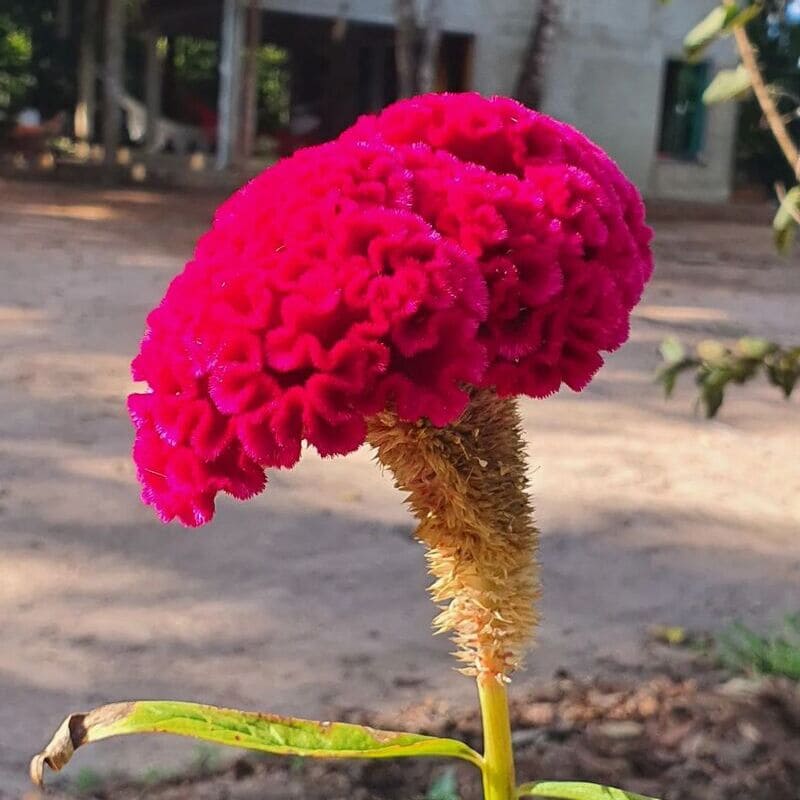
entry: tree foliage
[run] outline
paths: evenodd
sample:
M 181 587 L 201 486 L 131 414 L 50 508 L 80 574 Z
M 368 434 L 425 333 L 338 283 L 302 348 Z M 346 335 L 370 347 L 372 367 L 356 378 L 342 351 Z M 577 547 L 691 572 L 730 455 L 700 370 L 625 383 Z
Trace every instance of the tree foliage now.
M 0 118 L 8 116 L 11 111 L 20 105 L 28 91 L 34 83 L 34 78 L 31 72 L 32 44 L 30 32 L 18 26 L 9 14 L 3 12 L 0 16 Z
M 694 373 L 699 392 L 699 401 L 708 417 L 715 417 L 723 402 L 726 389 L 731 385 L 741 385 L 763 374 L 771 384 L 779 388 L 787 399 L 791 396 L 800 377 L 800 347 L 784 347 L 762 338 L 741 338 L 732 348 L 714 340 L 706 340 L 699 343 L 693 352 L 688 352 L 677 339 L 669 339 L 662 343 L 660 350 L 664 363 L 657 376 L 668 397 L 672 394 L 679 376 L 686 372 Z
M 72 105 L 74 100 L 75 53 L 71 43 L 60 36 L 55 13 L 55 3 L 47 0 L 4 0 L 0 14 L 0 116 L 7 119 L 23 106 L 30 105 L 37 108 L 46 116 Z M 71 23 L 78 14 L 74 8 Z
M 779 158 L 781 176 L 791 183 L 788 192 L 782 183 L 776 183 L 779 205 L 773 224 L 775 247 L 784 256 L 792 250 L 800 221 L 800 155 L 793 126 L 800 118 L 800 98 L 789 89 L 797 90 L 800 67 L 800 26 L 791 25 L 781 15 L 786 13 L 786 4 L 759 0 L 742 6 L 733 0 L 723 0 L 687 34 L 684 43 L 687 59 L 697 59 L 718 39 L 733 35 L 741 60 L 736 70 L 721 70 L 706 89 L 703 99 L 707 104 L 748 98 L 742 118 L 745 146 L 751 142 L 750 159 L 757 165 L 766 155 Z M 800 346 L 785 347 L 764 339 L 746 337 L 731 347 L 712 340 L 702 341 L 690 355 L 676 339 L 666 340 L 661 347 L 663 364 L 657 376 L 669 397 L 681 373 L 692 372 L 699 390 L 699 400 L 709 418 L 715 416 L 722 405 L 727 387 L 732 384 L 743 384 L 762 374 L 788 398 L 792 395 L 800 374 Z M 665 6 L 671 0 L 660 0 Z

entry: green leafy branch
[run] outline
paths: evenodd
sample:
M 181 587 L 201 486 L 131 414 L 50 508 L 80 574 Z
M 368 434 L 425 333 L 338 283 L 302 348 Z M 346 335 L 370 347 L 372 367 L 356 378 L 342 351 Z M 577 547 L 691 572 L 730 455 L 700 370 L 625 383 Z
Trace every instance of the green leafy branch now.
M 792 394 L 800 375 L 800 347 L 784 347 L 761 338 L 743 338 L 731 348 L 712 340 L 701 342 L 693 353 L 688 353 L 679 341 L 670 338 L 661 345 L 661 352 L 664 362 L 657 375 L 668 397 L 672 394 L 679 376 L 685 372 L 693 373 L 699 390 L 699 399 L 708 417 L 714 417 L 722 405 L 727 387 L 732 384 L 744 384 L 762 374 L 788 398 Z M 684 49 L 687 60 L 698 60 L 715 41 L 730 36 L 734 38 L 740 58 L 737 68 L 719 71 L 704 92 L 703 101 L 708 105 L 728 101 L 738 101 L 753 93 L 772 134 L 796 177 L 800 180 L 800 152 L 787 127 L 787 117 L 780 113 L 776 99 L 781 93 L 779 88 L 768 85 L 758 61 L 758 54 L 747 33 L 746 26 L 764 11 L 763 0 L 741 6 L 734 0 L 723 0 L 685 36 Z M 780 205 L 772 223 L 775 246 L 782 255 L 791 251 L 800 223 L 800 184 L 787 190 L 782 186 L 775 187 Z M 671 0 L 660 0 L 664 6 Z
M 687 34 L 684 40 L 684 49 L 688 59 L 694 61 L 699 60 L 707 49 L 711 45 L 719 38 L 733 34 L 736 29 L 744 26 L 757 17 L 763 9 L 762 3 L 756 2 L 741 9 L 736 2 L 725 2 L 715 8 Z
M 800 346 L 786 348 L 764 339 L 747 337 L 739 340 L 734 346 L 729 347 L 715 340 L 706 340 L 699 343 L 693 353 L 689 353 L 677 339 L 671 338 L 664 341 L 659 349 L 664 362 L 658 373 L 657 378 L 664 388 L 666 395 L 671 396 L 680 375 L 686 372 L 693 373 L 700 393 L 699 400 L 705 411 L 707 417 L 714 417 L 721 407 L 727 387 L 732 384 L 741 385 L 755 378 L 760 374 L 764 374 L 770 383 L 780 389 L 787 399 L 791 396 L 800 377 Z
M 746 26 L 763 12 L 765 3 L 759 0 L 743 7 L 733 0 L 725 0 L 716 7 L 687 34 L 684 40 L 684 51 L 689 62 L 699 60 L 709 47 L 721 38 L 733 36 L 741 61 L 736 68 L 719 71 L 704 92 L 703 101 L 707 104 L 741 100 L 753 93 L 774 138 L 796 178 L 800 181 L 800 152 L 787 127 L 787 117 L 780 112 L 776 99 L 781 93 L 779 87 L 768 85 L 758 61 L 758 54 L 746 31 Z M 784 255 L 791 250 L 800 221 L 800 184 L 786 191 L 784 187 L 776 187 L 780 205 L 773 223 L 776 248 Z M 671 0 L 661 0 L 663 6 Z

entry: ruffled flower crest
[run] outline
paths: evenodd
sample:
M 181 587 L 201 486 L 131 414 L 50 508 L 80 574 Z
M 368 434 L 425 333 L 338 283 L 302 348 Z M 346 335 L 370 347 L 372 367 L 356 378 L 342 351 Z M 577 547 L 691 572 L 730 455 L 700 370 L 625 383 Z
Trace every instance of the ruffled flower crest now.
M 490 389 L 499 397 L 550 395 L 564 384 L 579 392 L 610 353 L 627 339 L 630 313 L 653 269 L 640 194 L 601 150 L 572 128 L 506 99 L 463 95 L 429 95 L 397 103 L 377 116 L 363 118 L 334 142 L 301 151 L 264 172 L 223 203 L 188 264 L 147 319 L 147 329 L 133 367 L 134 379 L 148 384 L 147 392 L 130 395 L 129 410 L 137 432 L 133 451 L 144 499 L 162 518 L 197 527 L 211 519 L 218 491 L 244 500 L 265 488 L 265 469 L 291 467 L 299 458 L 303 440 L 326 456 L 349 453 L 365 442 L 369 421 L 388 408 L 402 424 L 422 421 L 441 428 L 461 418 L 473 390 Z

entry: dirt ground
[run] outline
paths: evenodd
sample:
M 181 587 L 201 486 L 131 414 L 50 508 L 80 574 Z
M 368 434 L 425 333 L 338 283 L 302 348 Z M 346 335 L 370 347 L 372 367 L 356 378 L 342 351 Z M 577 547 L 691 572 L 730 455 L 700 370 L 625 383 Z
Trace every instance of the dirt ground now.
M 518 781 L 538 776 L 551 780 L 581 780 L 619 786 L 665 800 L 797 800 L 800 777 L 800 689 L 786 679 L 749 679 L 727 676 L 704 658 L 684 653 L 664 659 L 656 647 L 650 657 L 660 662 L 660 669 L 585 681 L 566 675 L 527 688 L 511 704 L 511 720 Z M 461 800 L 481 800 L 480 778 L 474 767 L 420 759 L 371 762 L 313 762 L 247 754 L 224 766 L 207 758 L 176 774 L 152 771 L 134 779 L 84 772 L 65 789 L 53 791 L 51 800 L 219 800 L 430 800 L 436 782 L 448 778 Z M 391 729 L 414 730 L 463 740 L 477 750 L 482 746 L 478 711 L 455 709 L 435 700 L 383 715 L 342 711 L 341 718 Z
M 67 713 L 114 699 L 168 696 L 321 718 L 349 706 L 389 712 L 428 696 L 466 707 L 473 702 L 471 682 L 451 672 L 447 641 L 430 637 L 423 558 L 400 498 L 372 464 L 368 449 L 328 463 L 309 453 L 291 473 L 273 475 L 268 492 L 250 503 L 222 502 L 213 526 L 200 532 L 161 526 L 141 504 L 128 454 L 132 434 L 124 410 L 129 368 L 146 314 L 188 255 L 220 197 L 72 188 L 58 185 L 0 182 L 0 792 L 16 798 L 25 784 L 26 763 Z M 797 399 L 787 404 L 763 385 L 733 391 L 718 422 L 707 422 L 695 414 L 689 383 L 668 403 L 652 381 L 658 341 L 670 333 L 688 340 L 756 333 L 790 341 L 798 339 L 800 264 L 773 256 L 768 228 L 759 223 L 657 222 L 658 272 L 634 318 L 632 341 L 612 358 L 587 392 L 522 404 L 530 445 L 533 488 L 542 532 L 545 594 L 539 647 L 514 685 L 519 694 L 561 666 L 576 674 L 609 673 L 641 661 L 643 633 L 652 622 L 714 629 L 738 617 L 758 624 L 800 607 L 800 434 Z M 198 756 L 190 744 L 165 739 L 111 742 L 77 754 L 70 771 L 114 769 L 135 776 L 185 763 Z

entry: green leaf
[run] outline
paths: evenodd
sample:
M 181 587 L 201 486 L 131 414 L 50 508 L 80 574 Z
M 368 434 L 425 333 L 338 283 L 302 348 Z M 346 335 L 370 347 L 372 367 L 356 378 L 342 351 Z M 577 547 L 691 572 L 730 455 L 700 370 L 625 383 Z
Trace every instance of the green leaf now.
M 708 46 L 718 38 L 726 34 L 730 25 L 741 12 L 736 4 L 717 6 L 699 23 L 687 34 L 684 40 L 684 49 L 688 59 L 697 59 Z
M 732 376 L 729 370 L 722 368 L 716 368 L 709 371 L 703 378 L 700 384 L 700 396 L 705 409 L 706 415 L 709 419 L 715 417 L 723 403 L 725 387 Z
M 672 364 L 682 361 L 686 357 L 686 352 L 682 343 L 675 337 L 668 337 L 660 343 L 659 350 L 660 354 L 665 361 Z
M 775 244 L 779 252 L 785 255 L 791 250 L 796 234 L 800 217 L 800 186 L 795 186 L 784 197 L 773 222 L 773 228 Z
M 781 389 L 784 395 L 787 399 L 791 396 L 800 377 L 800 368 L 797 364 L 793 365 L 789 363 L 783 358 L 777 363 L 767 365 L 767 372 L 768 379 L 771 384 Z
M 659 371 L 657 375 L 657 381 L 661 383 L 664 389 L 665 396 L 668 398 L 673 394 L 677 381 L 680 370 L 677 365 L 674 364 Z
M 702 95 L 703 102 L 708 105 L 726 101 L 742 99 L 748 95 L 751 89 L 751 78 L 744 65 L 740 64 L 735 70 L 722 70 L 717 73 Z
M 697 364 L 693 360 L 687 359 L 683 360 L 663 366 L 658 372 L 655 379 L 663 386 L 666 397 L 670 397 L 674 390 L 679 375 L 683 372 L 694 368 Z
M 729 31 L 737 27 L 744 26 L 760 15 L 763 10 L 763 4 L 760 2 L 755 2 L 745 8 L 730 20 L 725 29 Z
M 752 359 L 744 358 L 740 358 L 733 361 L 731 367 L 731 380 L 737 384 L 742 385 L 756 376 L 761 362 Z
M 145 733 L 167 733 L 219 744 L 276 754 L 321 758 L 449 757 L 465 760 L 482 769 L 482 757 L 462 742 L 417 734 L 375 730 L 369 727 L 345 723 L 316 722 L 185 702 L 165 701 L 137 701 L 101 706 L 89 712 L 70 715 L 61 725 L 46 748 L 31 760 L 30 771 L 32 781 L 41 787 L 45 764 L 55 771 L 62 769 L 80 746 L 116 736 Z
M 702 388 L 701 397 L 705 411 L 706 417 L 710 419 L 715 417 L 722 405 L 724 400 L 724 388 L 717 385 L 709 385 Z
M 765 339 L 757 337 L 744 337 L 737 342 L 734 348 L 736 355 L 746 359 L 761 360 L 778 348 L 776 344 Z
M 718 364 L 725 361 L 728 351 L 724 344 L 715 340 L 703 340 L 697 346 L 697 353 L 699 358 L 703 361 L 712 364 Z
M 648 797 L 614 788 L 591 783 L 579 782 L 565 782 L 542 781 L 521 785 L 518 790 L 518 797 L 532 796 L 546 798 L 550 800 L 655 800 Z

